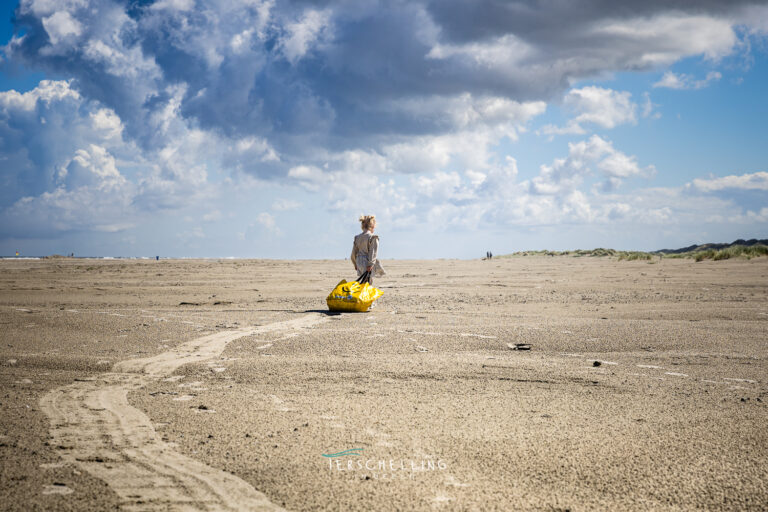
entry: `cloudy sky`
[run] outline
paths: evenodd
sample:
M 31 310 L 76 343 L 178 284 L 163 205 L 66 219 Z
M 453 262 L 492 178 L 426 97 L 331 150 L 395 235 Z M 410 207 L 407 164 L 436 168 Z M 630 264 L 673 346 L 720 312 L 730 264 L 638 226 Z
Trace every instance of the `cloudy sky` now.
M 677 1 L 339 0 L 21 0 L 1 3 L 0 42 L 0 255 L 70 253 L 78 255 L 347 258 L 360 213 L 377 214 L 384 258 L 465 258 L 523 250 L 607 247 L 649 250 L 706 242 L 768 236 L 768 12 L 766 2 Z

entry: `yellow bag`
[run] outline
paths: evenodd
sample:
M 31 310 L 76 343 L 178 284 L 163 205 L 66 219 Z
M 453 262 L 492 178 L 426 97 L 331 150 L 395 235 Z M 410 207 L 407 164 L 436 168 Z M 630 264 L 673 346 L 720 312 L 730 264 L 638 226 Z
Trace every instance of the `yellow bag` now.
M 368 310 L 372 303 L 384 293 L 368 283 L 361 284 L 356 281 L 349 282 L 342 280 L 329 295 L 326 300 L 330 311 L 364 312 Z

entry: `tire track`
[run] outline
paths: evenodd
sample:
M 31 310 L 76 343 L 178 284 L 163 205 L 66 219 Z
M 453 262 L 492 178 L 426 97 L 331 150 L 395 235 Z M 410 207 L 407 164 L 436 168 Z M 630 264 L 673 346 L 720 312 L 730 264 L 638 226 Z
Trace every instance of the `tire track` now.
M 121 509 L 133 511 L 181 510 L 199 511 L 240 510 L 285 510 L 270 502 L 266 496 L 241 479 L 176 452 L 158 436 L 146 414 L 130 405 L 127 399 L 128 392 L 142 388 L 154 380 L 168 376 L 185 363 L 202 362 L 219 357 L 228 343 L 245 336 L 270 332 L 308 328 L 326 320 L 322 315 L 314 314 L 287 321 L 217 333 L 186 342 L 171 350 L 152 357 L 123 361 L 115 365 L 112 372 L 103 374 L 94 379 L 83 379 L 48 393 L 40 399 L 41 408 L 51 421 L 51 437 L 63 460 L 73 464 L 107 483 L 121 499 Z

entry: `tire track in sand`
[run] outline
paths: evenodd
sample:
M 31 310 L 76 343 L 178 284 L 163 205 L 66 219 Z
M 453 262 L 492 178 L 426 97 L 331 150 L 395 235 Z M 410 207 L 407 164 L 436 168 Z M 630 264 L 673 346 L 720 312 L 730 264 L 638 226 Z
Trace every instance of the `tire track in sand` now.
M 180 510 L 285 510 L 270 502 L 266 496 L 238 477 L 207 465 L 176 452 L 158 436 L 146 414 L 130 405 L 127 399 L 128 392 L 144 387 L 153 380 L 168 376 L 184 364 L 209 360 L 218 357 L 230 342 L 245 336 L 277 331 L 307 328 L 327 320 L 321 314 L 310 314 L 293 320 L 211 334 L 182 344 L 172 350 L 152 357 L 122 361 L 113 366 L 113 372 L 102 374 L 93 379 L 76 380 L 73 384 L 56 389 L 43 396 L 40 401 L 41 408 L 50 419 L 52 443 L 64 461 L 75 465 L 107 483 L 121 499 L 121 509 L 133 511 Z

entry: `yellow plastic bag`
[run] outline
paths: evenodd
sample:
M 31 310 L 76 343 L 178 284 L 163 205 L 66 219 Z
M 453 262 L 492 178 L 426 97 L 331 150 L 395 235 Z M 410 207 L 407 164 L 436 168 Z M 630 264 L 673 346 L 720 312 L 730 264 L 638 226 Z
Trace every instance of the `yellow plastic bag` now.
M 361 284 L 356 281 L 349 282 L 342 280 L 333 290 L 326 299 L 329 311 L 366 312 L 374 301 L 384 294 L 382 291 L 374 287 L 368 283 Z

